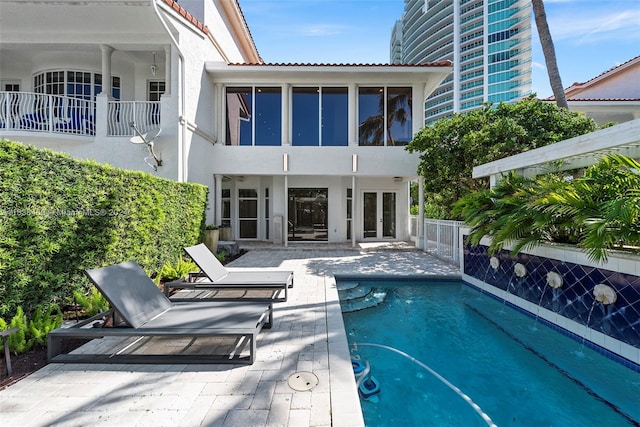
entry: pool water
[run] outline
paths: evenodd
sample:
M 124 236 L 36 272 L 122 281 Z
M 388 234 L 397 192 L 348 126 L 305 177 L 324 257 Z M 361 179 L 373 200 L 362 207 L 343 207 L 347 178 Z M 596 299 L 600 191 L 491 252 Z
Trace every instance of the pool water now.
M 342 309 L 357 309 L 357 301 L 348 301 L 350 295 L 357 295 L 357 299 L 374 301 L 372 308 L 343 313 L 352 358 L 369 365 L 370 373 L 381 387 L 376 402 L 360 398 L 366 426 L 484 426 L 493 424 L 500 426 L 640 426 L 640 373 L 592 350 L 581 341 L 572 339 L 545 325 L 539 320 L 524 314 L 466 284 L 459 282 L 397 281 L 338 279 Z M 460 393 L 447 386 L 447 382 L 458 389 Z M 466 395 L 471 402 L 465 401 L 460 395 Z

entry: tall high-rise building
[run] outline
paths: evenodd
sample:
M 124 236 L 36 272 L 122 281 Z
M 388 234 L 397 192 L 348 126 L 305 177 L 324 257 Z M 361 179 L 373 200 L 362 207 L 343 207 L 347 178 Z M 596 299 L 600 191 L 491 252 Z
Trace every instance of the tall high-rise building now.
M 455 112 L 462 112 L 474 109 L 487 102 L 516 101 L 529 94 L 531 90 L 531 2 L 527 0 L 406 0 L 402 18 L 393 27 L 390 44 L 390 63 L 413 64 L 443 60 L 452 60 L 453 71 L 425 102 L 425 122 L 430 124 Z

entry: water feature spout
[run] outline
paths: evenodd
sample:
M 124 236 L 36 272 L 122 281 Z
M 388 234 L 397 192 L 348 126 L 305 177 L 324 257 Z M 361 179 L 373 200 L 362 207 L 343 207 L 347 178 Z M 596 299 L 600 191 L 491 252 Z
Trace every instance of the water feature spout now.
M 603 284 L 599 284 L 594 287 L 593 294 L 597 301 L 605 305 L 609 305 L 615 303 L 617 299 L 617 295 L 614 289 L 607 285 Z
M 522 278 L 526 276 L 527 274 L 527 270 L 525 266 L 521 263 L 516 263 L 514 266 L 514 272 L 517 277 Z
M 556 272 L 552 271 L 547 273 L 546 280 L 547 278 L 547 283 L 551 288 L 556 289 L 562 287 L 563 283 L 563 279 L 561 275 Z

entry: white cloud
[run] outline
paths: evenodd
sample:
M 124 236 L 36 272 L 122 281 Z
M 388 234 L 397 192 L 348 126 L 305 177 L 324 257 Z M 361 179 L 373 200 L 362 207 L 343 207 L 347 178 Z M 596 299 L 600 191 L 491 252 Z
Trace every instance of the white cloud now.
M 330 24 L 311 24 L 309 25 L 298 25 L 292 29 L 295 34 L 303 36 L 321 37 L 326 36 L 333 36 L 342 34 L 347 32 L 347 27 L 342 25 Z
M 537 68 L 542 70 L 546 70 L 546 65 L 542 63 L 536 61 L 532 61 L 532 66 L 533 68 Z
M 590 10 L 576 11 L 561 11 L 554 15 L 547 13 L 547 17 L 554 40 L 571 40 L 578 44 L 589 44 L 613 39 L 622 40 L 631 40 L 640 39 L 640 9 L 632 9 L 620 11 L 608 12 L 595 8 Z

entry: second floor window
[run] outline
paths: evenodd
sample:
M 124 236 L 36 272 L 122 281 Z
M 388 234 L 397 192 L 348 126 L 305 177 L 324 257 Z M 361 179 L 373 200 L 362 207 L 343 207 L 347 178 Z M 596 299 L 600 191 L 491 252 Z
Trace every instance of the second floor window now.
M 412 92 L 410 87 L 360 87 L 358 95 L 358 120 L 359 146 L 385 146 L 406 145 L 412 138 Z
M 245 145 L 268 146 L 281 146 L 282 134 L 281 130 L 282 126 L 282 95 L 280 87 L 227 87 L 226 92 L 226 119 L 227 123 L 226 145 Z
M 348 146 L 348 89 L 344 87 L 293 87 L 292 92 L 292 146 Z

